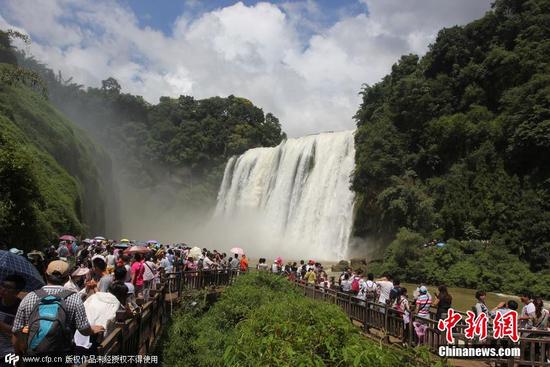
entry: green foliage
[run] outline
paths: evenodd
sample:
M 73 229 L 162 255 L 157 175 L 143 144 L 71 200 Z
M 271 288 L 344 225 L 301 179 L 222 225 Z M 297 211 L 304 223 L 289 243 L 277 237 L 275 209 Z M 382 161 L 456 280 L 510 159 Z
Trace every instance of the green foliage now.
M 98 165 L 109 165 L 108 159 L 68 121 L 43 98 L 24 86 L 11 86 L 0 83 L 0 183 L 0 240 L 8 246 L 14 246 L 28 250 L 43 246 L 65 232 L 84 236 L 90 229 L 100 233 L 106 229 L 105 209 L 104 183 L 98 172 Z M 0 64 L 1 69 L 13 68 L 8 64 Z
M 428 366 L 441 364 L 440 360 L 433 360 L 421 350 L 392 350 L 361 336 L 358 330 L 337 306 L 309 299 L 293 290 L 286 279 L 269 273 L 260 272 L 239 276 L 236 283 L 225 290 L 221 298 L 214 306 L 204 313 L 194 310 L 178 313 L 174 318 L 164 350 L 164 364 L 172 366 L 364 366 Z
M 401 279 L 416 283 L 439 284 L 515 294 L 528 290 L 543 297 L 550 297 L 550 289 L 548 285 L 550 273 L 533 273 L 526 264 L 507 251 L 502 243 L 497 240 L 488 242 L 476 240 L 463 241 L 449 240 L 443 248 L 422 246 L 428 239 L 403 227 L 398 233 L 395 240 L 389 245 L 386 251 L 383 263 L 369 265 L 369 270 L 377 273 L 388 272 Z
M 425 277 L 434 281 L 472 287 L 485 280 L 494 289 L 518 289 L 524 285 L 512 280 L 507 274 L 517 275 L 520 271 L 539 272 L 537 280 L 545 277 L 541 272 L 550 267 L 550 166 L 547 161 L 550 154 L 550 0 L 496 0 L 492 10 L 482 18 L 469 24 L 441 30 L 427 54 L 420 59 L 415 55 L 403 56 L 380 83 L 362 89 L 363 101 L 357 113 L 356 164 L 352 186 L 358 197 L 354 230 L 355 234 L 388 242 L 397 237 L 389 248 L 385 266 L 413 278 Z M 418 265 L 414 259 L 400 259 L 393 253 L 405 251 L 400 246 L 413 246 L 403 239 L 407 232 L 396 233 L 403 226 L 425 238 L 454 239 L 461 241 L 489 240 L 503 255 L 487 259 L 481 270 L 479 260 L 494 253 L 488 249 L 471 254 L 458 249 L 455 255 L 456 264 L 435 256 L 451 249 L 439 250 L 432 255 L 427 249 L 421 256 L 430 266 L 445 263 L 444 271 L 416 268 L 416 275 L 395 267 L 402 265 L 412 268 Z M 509 268 L 498 268 L 493 259 L 510 262 Z

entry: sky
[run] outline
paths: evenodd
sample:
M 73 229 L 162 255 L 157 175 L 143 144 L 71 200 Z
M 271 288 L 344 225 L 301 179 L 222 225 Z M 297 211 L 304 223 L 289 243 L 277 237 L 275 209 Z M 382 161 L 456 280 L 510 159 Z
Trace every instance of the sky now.
M 465 24 L 484 15 L 490 8 L 489 0 L 366 0 L 240 1 L 162 0 L 122 0 L 118 2 L 103 0 L 0 0 L 0 29 L 15 28 L 30 35 L 33 43 L 20 47 L 54 70 L 86 86 L 101 86 L 101 81 L 111 76 L 117 79 L 125 92 L 141 95 L 150 103 L 157 103 L 160 96 L 192 95 L 196 98 L 234 95 L 247 98 L 266 112 L 272 112 L 280 119 L 283 129 L 292 137 L 325 131 L 334 131 L 354 128 L 353 116 L 361 103 L 359 93 L 363 84 L 374 84 L 387 74 L 401 55 L 411 53 L 424 54 L 440 28 Z

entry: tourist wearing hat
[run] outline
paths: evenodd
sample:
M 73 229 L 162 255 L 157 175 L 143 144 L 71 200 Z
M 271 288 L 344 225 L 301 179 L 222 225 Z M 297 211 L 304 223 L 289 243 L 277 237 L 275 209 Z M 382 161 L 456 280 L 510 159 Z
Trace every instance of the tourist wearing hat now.
M 35 308 L 40 302 L 41 297 L 48 295 L 52 295 L 65 298 L 66 310 L 66 319 L 67 325 L 61 325 L 71 332 L 67 336 L 66 343 L 60 343 L 49 350 L 48 355 L 63 354 L 72 354 L 72 336 L 77 329 L 82 335 L 94 335 L 104 331 L 104 327 L 94 325 L 90 326 L 82 300 L 78 294 L 67 290 L 62 286 L 69 280 L 69 265 L 66 261 L 60 260 L 55 260 L 50 262 L 46 270 L 46 275 L 47 285 L 38 290 L 28 293 L 22 300 L 17 312 L 13 325 L 12 332 L 14 333 L 13 340 L 16 353 L 21 354 L 25 354 L 27 348 L 26 343 L 27 335 L 29 331 L 29 321 L 31 314 Z

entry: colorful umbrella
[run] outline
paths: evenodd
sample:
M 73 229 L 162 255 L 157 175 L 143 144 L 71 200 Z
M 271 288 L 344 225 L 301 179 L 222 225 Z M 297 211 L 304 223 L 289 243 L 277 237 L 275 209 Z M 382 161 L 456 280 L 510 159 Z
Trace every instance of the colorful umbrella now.
M 24 290 L 28 292 L 41 288 L 44 284 L 42 277 L 33 264 L 24 257 L 10 253 L 9 251 L 0 250 L 0 280 L 2 280 L 9 275 L 16 274 L 25 279 L 25 286 Z
M 126 243 L 116 243 L 118 244 L 114 244 L 115 249 L 116 248 L 125 249 L 129 247 L 130 246 Z
M 66 234 L 62 236 L 58 239 L 65 241 L 74 241 L 78 240 L 73 236 L 68 234 Z
M 149 253 L 150 249 L 146 247 L 138 246 L 131 246 L 131 247 L 125 250 L 124 251 L 125 254 L 139 253 L 144 254 Z
M 197 258 L 201 256 L 202 252 L 202 250 L 198 247 L 193 247 L 189 252 L 188 256 L 190 257 Z
M 146 242 L 148 243 L 146 244 L 156 244 L 159 242 L 155 240 L 150 240 Z
M 121 239 L 120 242 L 123 243 L 129 243 L 130 241 L 129 240 L 124 238 L 125 239 Z
M 244 254 L 244 250 L 243 249 L 238 247 L 235 247 L 231 249 L 230 252 L 236 254 L 242 255 Z

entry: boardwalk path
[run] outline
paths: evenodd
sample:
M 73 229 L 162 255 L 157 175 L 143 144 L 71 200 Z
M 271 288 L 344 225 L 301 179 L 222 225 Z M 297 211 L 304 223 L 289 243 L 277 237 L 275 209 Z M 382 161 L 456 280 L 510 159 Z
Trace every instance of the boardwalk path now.
M 149 300 L 138 299 L 143 311 L 133 318 L 127 318 L 124 313 L 118 313 L 115 328 L 102 340 L 97 353 L 102 356 L 119 355 L 151 355 L 173 310 L 178 307 L 183 291 L 190 289 L 203 289 L 207 287 L 222 287 L 231 285 L 238 274 L 237 271 L 215 270 L 211 271 L 178 272 L 162 277 L 161 283 L 152 292 Z M 404 328 L 402 315 L 395 310 L 370 301 L 362 305 L 350 295 L 331 289 L 315 288 L 296 281 L 288 284 L 295 287 L 307 297 L 336 304 L 349 316 L 353 323 L 362 328 L 365 336 L 383 341 L 393 347 L 414 346 L 412 330 Z M 531 336 L 522 338 L 514 346 L 520 348 L 521 356 L 514 359 L 508 358 L 480 360 L 449 360 L 454 366 L 474 367 L 491 365 L 514 366 L 550 366 L 546 358 L 550 358 L 550 332 L 530 332 Z M 439 347 L 447 345 L 444 337 L 438 329 L 432 314 L 432 320 L 420 319 L 429 325 L 426 331 L 425 344 L 433 353 L 437 353 Z M 464 337 L 465 324 L 459 324 L 455 330 L 455 346 L 474 346 L 473 341 Z M 502 340 L 494 340 L 492 345 L 499 346 Z

